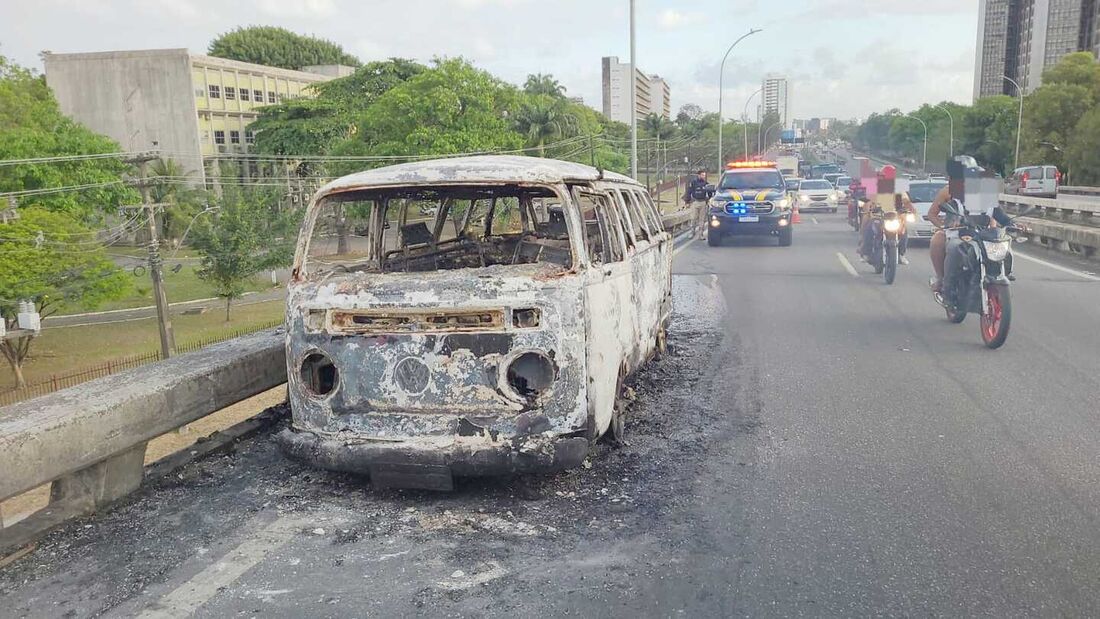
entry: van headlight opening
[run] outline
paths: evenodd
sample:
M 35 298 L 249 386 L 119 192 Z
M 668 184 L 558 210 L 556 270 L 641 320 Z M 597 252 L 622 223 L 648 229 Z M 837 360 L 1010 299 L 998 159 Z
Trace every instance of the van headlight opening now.
M 530 351 L 517 355 L 506 367 L 506 380 L 508 385 L 515 394 L 521 398 L 529 400 L 534 400 L 548 390 L 555 378 L 556 371 L 553 361 L 543 353 L 534 351 Z

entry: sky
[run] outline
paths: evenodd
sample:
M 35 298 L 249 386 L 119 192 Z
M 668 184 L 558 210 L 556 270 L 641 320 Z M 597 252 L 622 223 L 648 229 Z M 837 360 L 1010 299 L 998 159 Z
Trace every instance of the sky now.
M 520 85 L 530 73 L 550 73 L 574 95 L 599 110 L 601 103 L 601 57 L 629 58 L 629 1 L 623 0 L 0 0 L 0 54 L 40 71 L 39 51 L 74 52 L 183 47 L 202 54 L 215 36 L 241 25 L 273 25 L 334 41 L 364 61 L 398 56 L 427 62 L 433 58 L 461 56 L 503 79 Z M 730 43 L 753 27 L 764 31 L 742 40 L 727 60 L 723 108 L 726 117 L 738 117 L 766 73 L 785 74 L 791 83 L 791 118 L 832 117 L 857 118 L 894 108 L 911 111 L 926 102 L 953 101 L 968 103 L 972 97 L 978 0 L 637 0 L 637 53 L 639 69 L 665 77 L 671 85 L 673 115 L 685 103 L 695 103 L 710 111 L 717 110 L 719 65 Z

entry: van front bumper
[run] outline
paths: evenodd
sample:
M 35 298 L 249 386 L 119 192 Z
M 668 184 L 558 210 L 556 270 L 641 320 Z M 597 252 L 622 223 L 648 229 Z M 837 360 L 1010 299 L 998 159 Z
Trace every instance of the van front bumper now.
M 562 471 L 580 466 L 589 452 L 589 439 L 583 436 L 554 434 L 547 432 L 510 438 L 498 437 L 495 441 L 487 436 L 430 436 L 397 440 L 380 440 L 360 437 L 354 434 L 328 436 L 292 428 L 279 433 L 277 440 L 287 456 L 323 469 L 369 475 L 375 487 L 396 487 L 447 490 L 453 489 L 453 477 L 491 476 Z

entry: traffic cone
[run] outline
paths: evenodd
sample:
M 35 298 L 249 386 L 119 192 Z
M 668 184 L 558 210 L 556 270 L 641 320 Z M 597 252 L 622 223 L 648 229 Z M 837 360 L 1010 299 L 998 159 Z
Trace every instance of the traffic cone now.
M 798 224 L 802 223 L 801 217 L 797 206 L 795 206 L 792 213 L 791 222 L 793 224 Z

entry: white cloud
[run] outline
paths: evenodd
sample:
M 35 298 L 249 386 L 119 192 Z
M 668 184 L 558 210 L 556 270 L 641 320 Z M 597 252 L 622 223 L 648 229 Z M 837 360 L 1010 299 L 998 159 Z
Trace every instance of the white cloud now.
M 312 18 L 327 17 L 333 15 L 336 11 L 334 0 L 253 0 L 254 7 L 262 13 L 279 18 Z
M 658 16 L 658 23 L 662 29 L 669 30 L 673 30 L 688 26 L 698 21 L 700 17 L 698 13 L 685 13 L 671 8 L 663 10 Z

